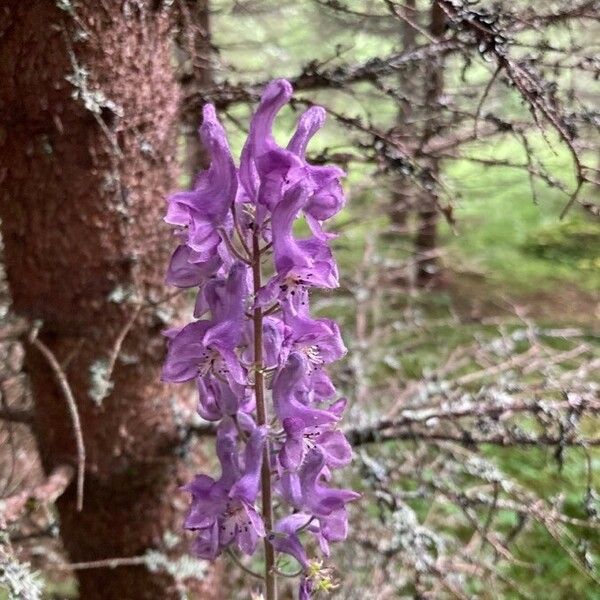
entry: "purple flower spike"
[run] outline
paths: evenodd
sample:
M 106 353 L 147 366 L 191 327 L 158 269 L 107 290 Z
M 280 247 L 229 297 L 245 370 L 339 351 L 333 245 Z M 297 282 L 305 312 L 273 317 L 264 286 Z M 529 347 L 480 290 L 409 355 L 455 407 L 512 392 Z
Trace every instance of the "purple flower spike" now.
M 199 175 L 193 190 L 171 195 L 166 220 L 175 226 L 178 243 L 167 271 L 167 282 L 181 288 L 197 288 L 193 319 L 183 327 L 166 331 L 168 350 L 163 369 L 164 382 L 197 382 L 199 416 L 217 424 L 216 451 L 222 470 L 218 479 L 200 473 L 184 489 L 191 494 L 191 505 L 184 526 L 196 533 L 193 549 L 198 557 L 213 560 L 226 549 L 253 555 L 264 537 L 276 553 L 292 555 L 301 566 L 300 599 L 335 588 L 330 571 L 317 556 L 329 556 L 330 544 L 347 538 L 347 504 L 359 496 L 352 491 L 332 486 L 332 471 L 349 465 L 352 449 L 337 425 L 347 403 L 338 397 L 326 368 L 347 352 L 338 325 L 331 319 L 311 317 L 309 295 L 312 288 L 335 288 L 338 284 L 338 271 L 323 224 L 340 210 L 345 202 L 339 180 L 345 173 L 335 166 L 310 165 L 305 158 L 308 144 L 325 122 L 325 110 L 314 106 L 302 114 L 286 149 L 278 145 L 273 136 L 274 119 L 293 94 L 289 82 L 277 79 L 266 87 L 252 122 L 237 171 L 224 132 L 211 105 L 204 108 L 200 135 L 211 156 L 210 167 Z M 269 485 L 273 504 L 262 509 L 274 513 L 275 524 L 268 532 L 256 506 L 262 485 Z M 293 235 L 298 218 L 305 219 L 311 233 L 306 240 Z M 272 274 L 262 287 L 256 275 L 259 265 Z M 275 566 L 267 553 L 267 579 Z M 305 547 L 304 537 L 318 542 Z M 309 556 L 306 548 L 315 548 L 316 557 Z

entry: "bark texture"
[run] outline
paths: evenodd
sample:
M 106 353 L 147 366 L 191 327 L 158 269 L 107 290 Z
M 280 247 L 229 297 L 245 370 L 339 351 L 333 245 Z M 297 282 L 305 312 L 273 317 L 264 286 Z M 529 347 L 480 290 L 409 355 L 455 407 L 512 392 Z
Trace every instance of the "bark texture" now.
M 210 89 L 214 83 L 213 54 L 210 24 L 210 0 L 182 0 L 178 5 L 179 13 L 179 19 L 178 45 L 180 57 L 179 61 L 180 79 L 184 95 L 201 94 L 203 90 Z M 198 135 L 198 129 L 201 123 L 201 116 L 198 112 L 195 105 L 187 105 L 185 101 L 181 120 L 184 143 L 184 152 L 183 167 L 185 175 L 189 177 L 192 183 L 200 169 L 207 167 L 208 157 Z
M 73 485 L 58 503 L 63 541 L 73 562 L 142 554 L 147 548 L 161 548 L 165 532 L 181 532 L 181 512 L 188 500 L 177 490 L 188 467 L 173 455 L 178 443 L 178 418 L 173 390 L 158 381 L 164 346 L 160 333 L 173 304 L 165 301 L 164 270 L 173 239 L 162 221 L 165 194 L 176 186 L 175 141 L 178 94 L 172 68 L 169 4 L 146 0 L 109 2 L 97 0 L 20 2 L 0 0 L 0 207 L 7 273 L 16 312 L 43 322 L 40 337 L 62 363 L 78 404 L 87 454 L 84 511 L 76 513 Z M 45 359 L 32 347 L 26 356 L 36 401 L 35 427 L 46 472 L 64 463 L 76 464 L 75 446 L 65 402 Z M 79 572 L 80 597 L 87 600 L 179 598 L 173 578 L 135 567 Z M 107 387 L 105 381 L 116 343 L 140 302 L 142 307 L 124 342 Z M 194 598 L 218 598 L 214 584 L 192 584 Z

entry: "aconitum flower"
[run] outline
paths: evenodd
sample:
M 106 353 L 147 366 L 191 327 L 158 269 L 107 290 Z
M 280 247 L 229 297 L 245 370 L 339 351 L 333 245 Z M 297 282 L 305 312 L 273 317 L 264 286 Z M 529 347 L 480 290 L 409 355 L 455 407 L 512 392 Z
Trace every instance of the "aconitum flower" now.
M 170 197 L 166 221 L 171 224 L 186 228 L 184 239 L 187 246 L 194 252 L 194 263 L 211 261 L 217 248 L 221 242 L 220 227 L 230 227 L 231 218 L 230 211 L 236 196 L 238 183 L 237 178 L 237 171 L 231 155 L 224 130 L 218 121 L 213 106 L 207 104 L 203 110 L 203 121 L 200 130 L 200 136 L 211 157 L 211 163 L 209 169 L 199 175 L 195 187 L 190 191 L 178 192 Z
M 195 545 L 196 552 L 201 558 L 214 559 L 222 549 L 234 542 L 244 554 L 253 554 L 259 538 L 265 535 L 263 523 L 254 506 L 259 490 L 259 482 L 262 453 L 267 430 L 263 427 L 255 429 L 250 436 L 245 449 L 244 468 L 240 467 L 240 459 L 237 448 L 237 436 L 229 423 L 225 422 L 217 433 L 217 454 L 221 463 L 222 475 L 218 482 L 205 475 L 198 475 L 185 489 L 192 494 L 192 505 L 185 523 L 185 527 L 199 532 Z
M 335 166 L 310 165 L 306 157 L 307 144 L 325 122 L 325 110 L 312 106 L 300 118 L 286 148 L 277 144 L 272 131 L 278 112 L 291 100 L 292 88 L 286 80 L 275 80 L 267 86 L 250 126 L 250 131 L 237 168 L 213 106 L 205 105 L 200 135 L 212 162 L 198 177 L 192 190 L 173 194 L 168 200 L 167 222 L 175 226 L 178 242 L 167 272 L 167 282 L 180 288 L 197 288 L 192 322 L 167 332 L 168 350 L 163 370 L 164 382 L 196 382 L 199 416 L 216 424 L 216 451 L 222 470 L 218 479 L 200 473 L 183 489 L 191 495 L 191 507 L 183 526 L 195 533 L 194 550 L 199 557 L 213 560 L 225 551 L 253 555 L 264 539 L 266 600 L 270 600 L 276 570 L 273 556 L 280 552 L 294 558 L 300 567 L 299 598 L 310 598 L 312 594 L 335 586 L 320 557 L 329 557 L 330 543 L 344 540 L 347 534 L 347 504 L 359 497 L 354 491 L 333 487 L 330 472 L 350 464 L 352 449 L 338 425 L 347 401 L 338 397 L 326 367 L 344 356 L 346 350 L 338 325 L 332 320 L 310 316 L 310 294 L 316 289 L 329 289 L 338 286 L 338 269 L 328 242 L 334 237 L 322 225 L 342 208 L 345 201 L 339 179 L 345 174 Z M 298 219 L 305 219 L 310 235 L 300 240 L 293 231 Z
M 196 377 L 210 375 L 242 384 L 246 381 L 245 372 L 235 351 L 241 339 L 241 334 L 244 323 L 244 304 L 247 296 L 246 281 L 246 265 L 237 261 L 232 267 L 222 291 L 222 297 L 216 296 L 211 307 L 212 319 L 192 322 L 170 336 L 168 355 L 163 370 L 163 380 L 173 382 L 184 382 Z

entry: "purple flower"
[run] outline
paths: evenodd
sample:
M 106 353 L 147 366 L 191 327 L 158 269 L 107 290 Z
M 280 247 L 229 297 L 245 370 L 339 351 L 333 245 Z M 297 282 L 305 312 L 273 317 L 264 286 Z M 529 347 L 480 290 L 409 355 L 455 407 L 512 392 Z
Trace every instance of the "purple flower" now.
M 214 257 L 217 247 L 222 242 L 219 227 L 230 228 L 230 212 L 236 197 L 238 181 L 236 168 L 233 161 L 224 130 L 216 118 L 215 110 L 212 105 L 206 105 L 203 110 L 203 121 L 199 131 L 203 144 L 208 150 L 211 158 L 210 168 L 200 174 L 193 190 L 179 192 L 169 197 L 169 207 L 165 221 L 171 224 L 187 228 L 187 244 L 196 254 L 196 262 L 209 261 Z
M 325 523 L 328 531 L 329 539 L 344 539 L 346 532 L 346 519 L 340 517 L 345 514 L 345 503 L 358 499 L 360 495 L 350 490 L 331 488 L 321 484 L 320 480 L 324 471 L 326 460 L 323 452 L 316 448 L 312 448 L 307 453 L 303 463 L 297 473 L 287 472 L 282 476 L 282 491 L 285 498 L 298 509 L 309 513 L 317 517 L 325 518 Z
M 294 237 L 292 231 L 294 221 L 300 209 L 305 206 L 311 191 L 304 182 L 300 182 L 286 192 L 282 200 L 274 209 L 272 215 L 273 247 L 275 266 L 279 275 L 283 277 L 290 277 L 306 284 L 321 287 L 337 287 L 337 269 L 330 250 L 324 242 L 315 238 L 297 241 Z
M 274 260 L 277 273 L 259 293 L 258 304 L 265 306 L 277 298 L 284 299 L 305 287 L 335 288 L 338 284 L 338 270 L 332 254 L 326 242 L 315 237 L 304 240 L 296 240 L 292 231 L 294 221 L 299 211 L 306 203 L 310 193 L 305 182 L 301 181 L 287 191 L 272 212 L 271 225 Z
M 287 363 L 279 372 L 273 382 L 272 391 L 274 407 L 277 416 L 282 423 L 287 419 L 291 418 L 300 421 L 305 427 L 336 422 L 340 418 L 332 412 L 310 406 L 310 390 L 307 384 L 307 360 L 300 354 L 295 352 L 290 355 Z
M 162 378 L 170 382 L 197 381 L 199 416 L 217 423 L 216 450 L 222 470 L 219 480 L 200 473 L 185 489 L 193 496 L 184 527 L 196 532 L 194 551 L 202 558 L 213 559 L 230 546 L 246 554 L 255 553 L 259 539 L 265 536 L 275 551 L 291 555 L 301 564 L 300 598 L 309 598 L 316 592 L 335 588 L 330 572 L 319 560 L 309 560 L 301 538 L 314 536 L 321 555 L 329 556 L 329 543 L 347 538 L 347 504 L 359 496 L 352 491 L 333 487 L 330 472 L 350 463 L 352 449 L 337 425 L 347 402 L 343 399 L 333 401 L 337 392 L 325 368 L 347 352 L 337 324 L 331 319 L 310 317 L 309 288 L 332 288 L 338 285 L 338 269 L 328 244 L 333 235 L 324 231 L 322 223 L 335 215 L 345 203 L 339 179 L 345 174 L 335 166 L 310 165 L 306 159 L 306 146 L 325 121 L 325 110 L 312 106 L 300 118 L 286 149 L 275 142 L 272 129 L 277 114 L 291 98 L 292 88 L 286 80 L 276 80 L 267 86 L 252 121 L 237 171 L 225 135 L 212 106 L 205 106 L 200 134 L 211 156 L 210 168 L 200 174 L 192 190 L 171 195 L 166 220 L 175 226 L 179 244 L 172 256 L 166 281 L 180 288 L 198 288 L 192 322 L 179 329 L 167 331 L 168 347 Z M 255 506 L 262 482 L 269 482 L 275 502 L 275 526 L 268 532 Z M 298 218 L 305 218 L 311 233 L 301 240 L 293 233 Z M 256 274 L 262 265 L 272 275 L 261 288 Z M 253 317 L 259 307 L 265 307 L 258 321 Z M 262 464 L 267 448 L 271 460 Z M 267 439 L 267 422 L 272 433 Z
M 269 535 L 268 539 L 276 550 L 293 556 L 300 564 L 304 568 L 308 567 L 308 559 L 304 548 L 299 537 L 298 532 L 310 524 L 312 519 L 311 515 L 303 513 L 295 513 L 277 521 L 275 525 L 274 532 Z
M 282 466 L 289 470 L 297 470 L 302 463 L 307 452 L 315 447 L 325 456 L 325 466 L 335 469 L 343 467 L 350 463 L 352 456 L 352 450 L 347 440 L 342 432 L 326 425 L 314 426 L 306 426 L 302 420 L 297 418 L 288 418 L 283 420 L 283 425 L 286 437 L 279 452 L 279 459 Z
M 289 332 L 282 349 L 282 360 L 286 359 L 286 351 L 297 351 L 305 354 L 308 360 L 309 369 L 313 369 L 336 361 L 343 357 L 347 351 L 342 339 L 339 327 L 335 321 L 326 318 L 316 319 L 310 318 L 308 307 L 308 292 L 305 288 L 296 292 L 294 296 L 289 296 L 282 302 L 283 318 Z
M 313 592 L 312 594 L 314 588 L 313 583 L 308 577 L 302 576 L 300 583 L 299 592 L 299 600 L 311 600 L 313 597 Z
M 237 416 L 239 412 L 250 413 L 255 407 L 254 395 L 244 386 L 234 382 L 227 383 L 213 377 L 197 377 L 197 384 L 199 395 L 198 405 L 197 409 L 200 416 L 208 421 L 217 421 L 227 416 Z
M 236 347 L 239 343 L 244 322 L 244 306 L 247 294 L 246 267 L 243 263 L 235 263 L 224 286 L 227 302 L 223 301 L 216 292 L 211 295 L 213 319 L 193 322 L 184 327 L 170 339 L 167 356 L 163 369 L 163 380 L 170 382 L 181 382 L 190 380 L 198 376 L 214 375 L 220 378 L 225 378 L 241 384 L 245 383 L 245 372 L 235 352 Z
M 329 235 L 322 232 L 321 222 L 335 215 L 342 207 L 345 202 L 339 179 L 346 174 L 336 166 L 314 166 L 307 163 L 305 158 L 306 148 L 311 138 L 323 125 L 326 115 L 325 111 L 320 107 L 311 107 L 300 117 L 297 127 L 286 149 L 281 148 L 274 140 L 272 133 L 273 122 L 278 112 L 291 99 L 292 89 L 288 82 L 282 79 L 271 82 L 266 88 L 252 121 L 248 140 L 242 152 L 240 171 L 240 179 L 248 197 L 260 205 L 261 214 L 257 221 L 262 224 L 263 206 L 272 211 L 279 203 L 285 190 L 300 181 L 310 181 L 313 188 L 304 208 L 308 222 L 316 238 L 328 240 Z
M 194 262 L 194 252 L 189 246 L 182 244 L 177 248 L 172 257 L 168 268 L 166 282 L 177 287 L 186 288 L 199 286 L 210 276 L 218 270 L 222 263 L 220 258 L 217 254 L 205 262 Z
M 335 166 L 322 166 L 308 165 L 305 161 L 305 174 L 312 182 L 315 190 L 304 208 L 309 224 L 315 235 L 323 235 L 320 226 L 320 222 L 328 219 L 335 215 L 343 207 L 345 200 L 339 179 L 345 175 L 344 171 Z M 315 106 L 308 109 L 299 119 L 296 131 L 288 144 L 287 149 L 295 154 L 304 161 L 307 146 L 309 141 L 325 122 L 326 113 L 323 108 Z
M 292 86 L 285 80 L 279 79 L 271 82 L 264 91 L 257 109 L 251 122 L 249 135 L 241 154 L 240 167 L 240 181 L 250 199 L 257 202 L 261 181 L 257 161 L 265 155 L 279 148 L 274 139 L 272 133 L 273 122 L 280 109 L 288 102 L 292 95 Z
M 272 368 L 277 367 L 281 359 L 281 354 L 287 327 L 281 319 L 267 316 L 263 318 L 263 361 L 266 368 Z M 253 325 L 249 321 L 244 333 L 244 339 L 245 347 L 242 357 L 248 363 L 252 362 L 254 353 L 253 342 Z
M 205 475 L 199 475 L 188 485 L 184 489 L 192 494 L 192 504 L 185 522 L 185 528 L 198 532 L 198 536 L 194 545 L 194 550 L 199 557 L 212 560 L 226 547 L 233 542 L 244 553 L 253 555 L 259 538 L 265 535 L 264 525 L 254 506 L 258 493 L 262 454 L 266 436 L 265 427 L 256 428 L 251 434 L 246 447 L 244 465 L 242 470 L 239 459 L 235 431 L 227 422 L 219 428 L 217 439 L 217 453 L 221 464 L 222 474 L 220 479 L 216 481 Z

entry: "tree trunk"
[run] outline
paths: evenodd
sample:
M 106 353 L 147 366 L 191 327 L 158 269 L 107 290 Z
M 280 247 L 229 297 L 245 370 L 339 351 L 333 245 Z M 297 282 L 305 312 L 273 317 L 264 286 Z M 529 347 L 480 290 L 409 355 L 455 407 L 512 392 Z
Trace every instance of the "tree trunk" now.
M 150 549 L 163 549 L 165 533 L 179 535 L 185 498 L 178 489 L 189 466 L 174 456 L 179 441 L 174 391 L 158 382 L 164 347 L 160 332 L 174 304 L 165 302 L 164 273 L 172 237 L 162 222 L 165 194 L 176 186 L 175 140 L 178 92 L 171 65 L 169 4 L 147 0 L 112 2 L 97 0 L 20 2 L 0 0 L 0 114 L 0 207 L 7 273 L 16 312 L 42 321 L 40 337 L 62 364 L 78 405 L 87 454 L 84 512 L 76 512 L 74 486 L 58 501 L 63 542 L 73 562 L 139 555 Z M 26 358 L 36 401 L 35 428 L 45 470 L 77 461 L 69 415 L 54 373 L 37 349 L 30 347 Z M 87 600 L 167 599 L 180 597 L 172 577 L 140 567 L 79 571 L 80 598 Z M 111 375 L 107 367 L 118 350 L 117 341 L 141 304 L 141 309 L 124 341 Z M 191 584 L 194 598 L 217 598 L 217 594 L 197 582 Z
M 437 187 L 436 183 L 440 170 L 439 159 L 428 159 L 424 164 L 423 190 L 419 195 L 418 201 L 419 211 L 417 216 L 418 222 L 414 245 L 416 260 L 416 285 L 422 288 L 430 286 L 438 275 L 437 242 L 438 221 L 437 198 Z M 442 55 L 434 58 L 429 64 L 429 68 L 425 82 L 425 92 L 424 97 L 426 112 L 426 121 L 422 141 L 424 146 L 431 137 L 439 132 L 440 124 L 440 100 L 444 87 L 444 60 Z M 443 35 L 445 27 L 445 14 L 437 1 L 433 0 L 431 7 L 429 32 L 435 39 Z
M 183 0 L 179 4 L 179 22 L 178 47 L 180 54 L 179 65 L 181 82 L 184 95 L 195 93 L 200 93 L 214 84 L 214 76 L 212 60 L 213 53 L 211 42 L 210 19 L 210 0 Z M 198 136 L 198 129 L 201 123 L 201 116 L 194 106 L 188 107 L 185 102 L 181 119 L 184 142 L 184 158 L 183 162 L 184 174 L 189 177 L 192 182 L 200 170 L 207 167 L 207 155 Z
M 414 145 L 414 125 L 410 122 L 413 111 L 412 104 L 409 99 L 410 92 L 413 88 L 418 69 L 415 64 L 410 64 L 401 69 L 398 76 L 398 92 L 403 98 L 398 104 L 397 125 L 395 135 L 405 146 Z M 400 232 L 405 233 L 409 214 L 413 208 L 414 200 L 414 187 L 407 176 L 398 173 L 395 177 L 390 214 L 390 220 Z M 401 21 L 400 27 L 401 47 L 403 52 L 408 51 L 416 46 L 416 29 L 406 21 Z M 401 8 L 412 21 L 417 21 L 416 0 L 406 0 Z

